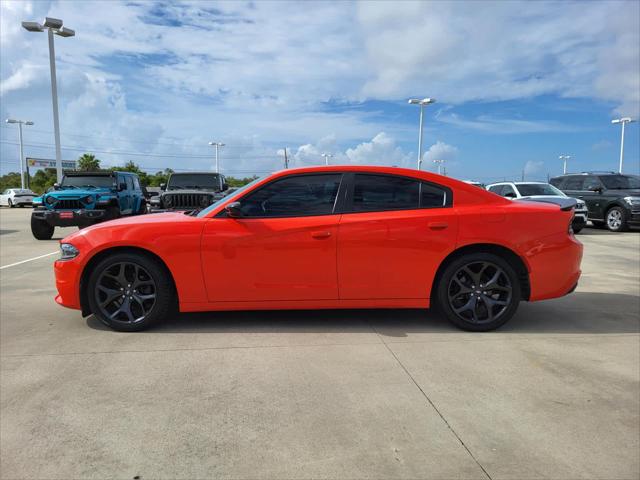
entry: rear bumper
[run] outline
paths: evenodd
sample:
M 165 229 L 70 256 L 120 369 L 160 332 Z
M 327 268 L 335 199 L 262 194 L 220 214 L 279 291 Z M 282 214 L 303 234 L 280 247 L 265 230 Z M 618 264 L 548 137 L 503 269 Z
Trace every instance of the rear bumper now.
M 530 301 L 536 301 L 560 297 L 572 292 L 576 287 L 581 274 L 581 263 L 583 252 L 583 246 L 573 235 L 559 234 L 538 241 L 527 247 L 527 259 L 530 269 Z
M 106 210 L 53 210 L 39 209 L 32 212 L 33 217 L 46 222 L 51 226 L 58 226 L 62 227 L 73 226 L 89 226 L 107 219 Z

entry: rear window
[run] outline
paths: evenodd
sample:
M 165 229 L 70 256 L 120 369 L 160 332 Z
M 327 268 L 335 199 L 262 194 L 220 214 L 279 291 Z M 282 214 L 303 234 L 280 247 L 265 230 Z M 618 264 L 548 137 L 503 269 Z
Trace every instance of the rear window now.
M 582 190 L 582 188 L 585 178 L 584 176 L 574 176 L 565 178 L 563 185 L 563 189 L 568 190 Z
M 600 179 L 607 189 L 640 189 L 640 177 L 624 175 L 608 175 L 606 176 L 601 176 Z
M 356 212 L 384 211 L 389 210 L 406 210 L 422 208 L 435 208 L 447 206 L 450 201 L 447 190 L 441 187 L 409 178 L 387 175 L 356 174 L 354 180 L 353 198 L 351 211 Z
M 548 184 L 518 184 L 517 187 L 519 191 L 522 196 L 527 196 L 550 195 L 554 196 L 557 195 L 564 196 L 564 194 L 552 185 Z

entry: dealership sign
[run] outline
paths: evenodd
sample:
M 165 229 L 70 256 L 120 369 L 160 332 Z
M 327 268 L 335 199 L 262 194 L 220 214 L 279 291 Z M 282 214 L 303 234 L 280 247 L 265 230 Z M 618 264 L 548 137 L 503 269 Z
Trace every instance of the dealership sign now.
M 56 160 L 46 159 L 32 158 L 26 157 L 28 167 L 45 168 L 56 168 Z M 62 169 L 75 169 L 78 163 L 75 161 L 62 160 Z

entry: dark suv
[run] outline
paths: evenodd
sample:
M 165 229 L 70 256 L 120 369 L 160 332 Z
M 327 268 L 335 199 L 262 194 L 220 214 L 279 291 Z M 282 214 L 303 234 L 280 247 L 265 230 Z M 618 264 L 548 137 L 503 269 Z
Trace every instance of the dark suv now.
M 584 200 L 588 209 L 588 219 L 597 227 L 605 227 L 614 232 L 624 231 L 631 227 L 640 227 L 640 176 L 619 174 L 612 172 L 607 173 L 587 172 L 588 173 L 564 175 L 550 179 L 550 183 L 555 186 L 569 196 Z
M 207 172 L 195 173 L 192 172 L 188 173 L 172 173 L 169 178 L 166 185 L 161 183 L 161 191 L 160 195 L 153 197 L 150 202 L 153 211 L 178 210 L 193 210 L 205 208 L 219 199 L 225 196 L 228 187 L 224 176 L 220 174 Z

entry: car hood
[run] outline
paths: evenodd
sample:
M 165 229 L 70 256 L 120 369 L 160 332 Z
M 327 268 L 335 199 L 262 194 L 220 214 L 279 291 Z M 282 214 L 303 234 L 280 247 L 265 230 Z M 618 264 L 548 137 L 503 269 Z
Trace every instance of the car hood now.
M 162 195 L 171 194 L 214 194 L 216 190 L 212 189 L 178 189 L 174 190 L 168 190 L 162 193 Z
M 112 190 L 105 188 L 97 188 L 93 189 L 80 188 L 74 189 L 58 190 L 47 193 L 42 196 L 50 196 L 56 198 L 80 197 L 84 197 L 90 195 L 94 196 L 98 194 L 102 195 L 109 194 L 113 194 Z

